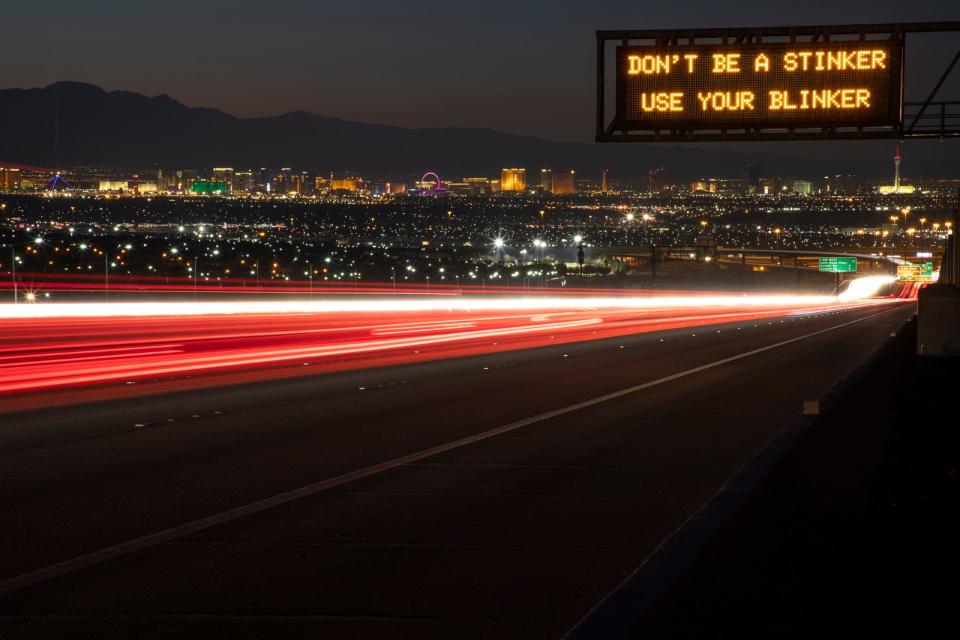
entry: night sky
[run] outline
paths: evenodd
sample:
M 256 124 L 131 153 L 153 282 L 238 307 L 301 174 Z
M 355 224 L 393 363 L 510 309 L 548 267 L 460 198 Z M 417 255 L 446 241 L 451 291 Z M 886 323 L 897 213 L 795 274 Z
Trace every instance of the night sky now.
M 273 115 L 298 109 L 347 119 L 415 127 L 480 126 L 560 140 L 589 140 L 593 135 L 594 31 L 599 28 L 640 28 L 913 21 L 960 19 L 958 0 L 756 1 L 550 1 L 488 0 L 478 2 L 369 0 L 334 2 L 311 0 L 234 0 L 134 2 L 114 0 L 4 0 L 0 23 L 3 87 L 34 87 L 65 79 L 90 82 L 108 89 L 127 89 L 151 95 L 166 93 L 187 105 L 216 107 L 240 116 Z M 923 83 L 908 83 L 906 99 L 919 99 L 939 74 L 960 40 L 958 33 L 929 37 L 931 45 L 909 50 L 907 70 Z M 955 100 L 960 94 L 959 71 L 947 88 Z

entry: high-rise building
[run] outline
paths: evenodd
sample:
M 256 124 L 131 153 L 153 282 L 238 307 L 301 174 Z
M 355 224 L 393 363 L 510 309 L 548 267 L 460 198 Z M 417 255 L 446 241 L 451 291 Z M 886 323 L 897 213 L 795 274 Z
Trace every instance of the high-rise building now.
M 605 168 L 601 170 L 601 174 L 600 189 L 602 193 L 607 193 L 609 190 L 609 170 Z
M 901 159 L 901 154 L 899 144 L 896 148 L 894 159 L 895 171 L 893 185 L 882 185 L 878 186 L 878 192 L 885 195 L 908 194 L 915 193 L 916 189 L 915 185 L 904 184 L 901 179 L 900 171 Z
M 464 178 L 463 182 L 467 185 L 467 189 L 471 195 L 483 195 L 489 193 L 491 189 L 490 186 L 490 180 L 486 178 L 478 177 L 472 178 Z
M 330 191 L 357 191 L 359 187 L 359 180 L 355 178 L 332 178 L 330 181 Z
M 278 173 L 274 175 L 272 183 L 272 192 L 282 194 L 296 192 L 296 187 L 294 179 L 294 175 L 291 168 L 286 167 L 281 169 Z
M 833 195 L 859 195 L 863 190 L 863 184 L 859 177 L 853 174 L 836 174 L 838 175 L 824 177 L 824 192 Z
M 552 192 L 553 182 L 552 184 L 553 177 L 553 173 L 551 169 L 547 168 L 542 168 L 540 171 L 540 186 L 544 193 Z
M 208 195 L 213 194 L 222 194 L 227 192 L 227 185 L 224 183 L 216 181 L 202 180 L 193 180 L 190 187 L 190 192 L 194 194 L 204 194 Z
M 129 190 L 130 188 L 129 184 L 127 180 L 101 180 L 98 184 L 98 191 L 107 192 L 124 192 Z
M 760 191 L 760 182 L 763 172 L 763 167 L 760 165 L 752 164 L 746 167 L 745 181 L 748 193 L 756 193 Z
M 22 183 L 21 172 L 19 168 L 5 167 L 0 166 L 0 190 L 8 191 L 19 190 Z
M 664 166 L 660 166 L 649 170 L 648 175 L 648 192 L 653 193 L 657 193 L 663 190 L 665 186 L 665 181 L 666 179 Z
M 575 193 L 575 172 L 573 170 L 566 172 L 559 172 L 553 175 L 551 193 L 555 195 L 567 195 Z
M 284 170 L 281 175 L 282 179 L 282 185 L 278 182 L 277 192 L 291 194 L 300 194 L 312 191 L 313 185 L 308 172 L 297 172 L 289 170 Z
M 234 172 L 233 168 L 225 167 L 215 167 L 213 170 L 213 181 L 223 183 L 228 191 L 232 190 L 233 186 L 233 182 Z
M 900 149 L 899 145 L 897 145 L 894 158 L 895 169 L 894 184 L 894 192 L 895 194 L 900 192 L 900 174 L 901 156 Z
M 258 188 L 267 192 L 272 192 L 273 188 L 273 170 L 262 166 L 259 171 Z
M 792 185 L 792 192 L 796 194 L 809 196 L 813 194 L 813 183 L 809 181 L 803 180 L 795 180 Z
M 500 190 L 504 192 L 523 192 L 526 188 L 525 168 L 505 168 L 501 170 Z
M 252 171 L 247 170 L 234 172 L 232 187 L 235 192 L 248 192 L 253 189 L 254 177 Z

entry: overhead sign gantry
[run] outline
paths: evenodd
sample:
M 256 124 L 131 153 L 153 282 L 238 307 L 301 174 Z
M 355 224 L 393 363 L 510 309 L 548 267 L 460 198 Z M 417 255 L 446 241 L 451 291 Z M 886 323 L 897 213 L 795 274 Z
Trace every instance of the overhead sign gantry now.
M 597 142 L 886 138 L 960 136 L 960 102 L 935 102 L 933 98 L 960 57 L 959 50 L 925 103 L 904 103 L 903 88 L 906 39 L 907 33 L 960 31 L 960 22 L 731 29 L 597 31 Z M 608 119 L 606 77 L 609 43 L 613 41 L 614 84 L 613 116 Z

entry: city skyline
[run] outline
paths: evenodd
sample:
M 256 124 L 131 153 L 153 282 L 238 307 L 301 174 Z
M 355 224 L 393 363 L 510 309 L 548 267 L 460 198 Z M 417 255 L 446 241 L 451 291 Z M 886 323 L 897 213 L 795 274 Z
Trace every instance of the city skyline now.
M 745 0 L 720 6 L 701 1 L 674 3 L 668 7 L 642 7 L 626 2 L 608 3 L 602 12 L 584 2 L 559 1 L 546 14 L 532 4 L 518 6 L 494 0 L 481 8 L 471 4 L 427 2 L 411 7 L 377 0 L 334 6 L 294 2 L 281 14 L 260 3 L 245 2 L 188 4 L 174 0 L 161 11 L 104 0 L 84 3 L 56 0 L 41 6 L 17 0 L 8 4 L 4 26 L 0 26 L 0 51 L 7 61 L 5 87 L 36 87 L 67 79 L 94 83 L 112 90 L 134 90 L 149 95 L 169 94 L 189 104 L 220 109 L 241 117 L 262 117 L 302 110 L 330 117 L 407 127 L 482 127 L 559 141 L 589 141 L 593 91 L 592 37 L 594 29 L 715 25 L 735 27 L 787 23 L 860 22 L 867 13 L 871 22 L 887 22 L 956 19 L 956 7 L 945 0 L 930 0 L 908 6 L 893 2 L 805 3 L 803 7 L 788 8 Z M 950 38 L 932 38 L 907 62 L 918 82 L 907 86 L 908 95 L 924 93 L 941 69 Z M 213 69 L 220 82 L 208 81 Z M 50 22 L 51 12 L 62 19 Z

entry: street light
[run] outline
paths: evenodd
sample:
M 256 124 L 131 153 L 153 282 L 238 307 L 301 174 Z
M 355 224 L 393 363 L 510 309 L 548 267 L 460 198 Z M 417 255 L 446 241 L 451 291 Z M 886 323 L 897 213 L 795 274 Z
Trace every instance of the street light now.
M 14 237 L 14 242 L 11 249 L 11 276 L 13 291 L 14 304 L 18 304 L 18 288 L 16 276 L 16 266 L 17 258 L 15 250 L 16 249 L 15 240 L 15 234 Z
M 504 241 L 501 237 L 497 237 L 494 241 L 494 246 L 496 250 L 497 258 L 498 263 L 502 262 L 502 250 L 504 246 Z
M 577 258 L 579 269 L 579 274 L 582 278 L 583 273 L 584 255 L 583 240 L 583 236 L 578 234 L 574 238 L 574 240 L 577 245 Z
M 903 216 L 904 226 L 905 227 L 907 226 L 908 216 L 912 208 L 908 207 L 904 207 L 900 210 Z

